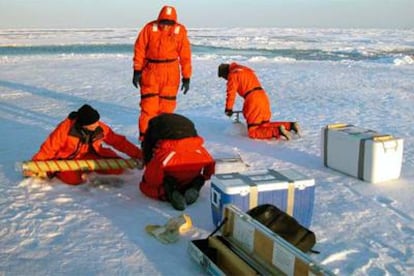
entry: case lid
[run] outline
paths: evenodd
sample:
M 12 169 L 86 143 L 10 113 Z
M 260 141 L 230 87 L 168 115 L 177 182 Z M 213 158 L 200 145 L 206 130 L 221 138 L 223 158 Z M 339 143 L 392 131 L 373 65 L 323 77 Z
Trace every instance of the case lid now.
M 364 139 L 371 138 L 375 136 L 379 135 L 379 133 L 375 131 L 358 127 L 356 126 L 348 126 L 341 129 L 339 129 L 337 130 L 353 136 L 357 138 L 358 139 Z
M 376 131 L 360 127 L 350 124 L 344 124 L 341 123 L 337 124 L 332 124 L 328 125 L 324 128 L 326 131 L 330 130 L 335 131 L 339 131 L 353 136 L 358 139 L 362 139 L 371 140 L 374 142 L 384 142 L 392 140 L 399 139 L 400 138 L 396 138 L 389 134 L 383 134 Z
M 273 275 L 283 273 L 287 275 L 335 275 L 317 263 L 308 256 L 276 234 L 233 205 L 229 204 L 224 208 L 224 216 L 227 219 L 221 231 L 223 236 L 227 239 L 234 249 L 237 249 L 238 253 L 252 259 L 261 269 L 260 274 L 267 275 Z
M 227 194 L 248 194 L 250 190 L 253 186 L 260 192 L 278 190 L 286 190 L 293 182 L 295 189 L 301 190 L 314 185 L 316 181 L 293 169 L 287 169 L 277 170 L 270 169 L 266 170 L 246 171 L 245 172 L 220 174 L 212 175 L 211 183 L 215 185 Z

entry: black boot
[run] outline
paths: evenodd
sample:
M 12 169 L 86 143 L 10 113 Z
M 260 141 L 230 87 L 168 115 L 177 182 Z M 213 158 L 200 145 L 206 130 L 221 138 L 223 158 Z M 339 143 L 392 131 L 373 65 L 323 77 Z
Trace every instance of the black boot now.
M 190 183 L 190 187 L 185 191 L 184 195 L 186 203 L 189 205 L 193 203 L 197 200 L 199 196 L 199 192 L 204 184 L 205 180 L 204 179 L 201 175 L 199 175 Z
M 279 133 L 279 135 L 283 137 L 287 140 L 291 140 L 291 133 L 286 130 L 285 126 L 282 125 L 278 127 Z
M 291 131 L 295 132 L 300 138 L 301 135 L 301 130 L 298 122 L 291 122 Z
M 186 200 L 184 196 L 176 189 L 177 184 L 176 180 L 173 177 L 167 176 L 164 178 L 164 182 L 163 184 L 165 191 L 167 199 L 176 210 L 184 210 L 186 207 Z

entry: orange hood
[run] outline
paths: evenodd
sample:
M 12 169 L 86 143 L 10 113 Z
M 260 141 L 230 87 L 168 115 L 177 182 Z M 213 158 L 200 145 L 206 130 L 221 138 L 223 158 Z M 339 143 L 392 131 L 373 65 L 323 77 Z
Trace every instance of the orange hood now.
M 176 10 L 174 7 L 170 6 L 164 6 L 161 10 L 158 16 L 158 21 L 165 20 L 171 20 L 175 22 L 177 22 L 177 15 Z

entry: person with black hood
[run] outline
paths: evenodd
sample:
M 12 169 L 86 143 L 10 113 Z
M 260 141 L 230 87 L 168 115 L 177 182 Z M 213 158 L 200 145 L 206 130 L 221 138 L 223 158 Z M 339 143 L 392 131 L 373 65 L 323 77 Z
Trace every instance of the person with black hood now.
M 141 110 L 138 121 L 139 139 L 142 142 L 150 119 L 162 113 L 174 113 L 176 106 L 176 99 L 180 83 L 180 70 L 181 72 L 181 89 L 185 95 L 190 89 L 190 79 L 192 74 L 191 49 L 185 26 L 177 22 L 177 13 L 175 8 L 171 6 L 164 6 L 160 11 L 157 19 L 146 24 L 139 33 L 134 46 L 133 67 L 133 76 L 132 83 L 136 88 L 140 87 L 140 92 L 141 96 L 140 105 Z
M 120 135 L 116 133 L 107 125 L 100 120 L 100 114 L 92 106 L 85 104 L 76 111 L 72 111 L 52 132 L 43 143 L 38 151 L 32 158 L 33 161 L 55 160 L 79 160 L 109 158 L 120 158 L 116 152 L 109 147 L 104 147 L 103 144 L 107 144 L 117 150 L 124 153 L 130 157 L 138 160 L 142 160 L 142 152 L 138 147 L 127 140 L 125 136 Z M 86 182 L 87 173 L 83 171 L 62 171 L 47 175 L 51 177 L 55 176 L 67 184 L 76 185 Z M 114 170 L 97 171 L 98 173 L 107 174 L 120 174 L 124 171 L 121 169 L 112 169 Z
M 139 185 L 139 189 L 147 196 L 156 199 L 164 201 L 169 201 L 174 208 L 178 210 L 184 210 L 187 206 L 192 204 L 197 201 L 201 190 L 205 183 L 215 173 L 215 162 L 213 158 L 204 146 L 204 139 L 198 135 L 193 122 L 185 116 L 174 113 L 165 113 L 157 116 L 151 119 L 144 139 L 142 148 L 145 167 L 142 179 Z

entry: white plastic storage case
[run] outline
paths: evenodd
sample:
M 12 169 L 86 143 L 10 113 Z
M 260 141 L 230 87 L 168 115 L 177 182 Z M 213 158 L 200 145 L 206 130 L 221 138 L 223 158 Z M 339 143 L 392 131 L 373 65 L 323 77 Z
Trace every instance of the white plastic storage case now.
M 222 219 L 224 206 L 227 204 L 233 204 L 245 212 L 248 210 L 261 204 L 273 204 L 293 217 L 302 225 L 306 227 L 310 226 L 313 212 L 315 181 L 308 177 L 293 169 L 276 170 L 268 169 L 269 170 L 248 171 L 236 173 L 218 174 L 213 175 L 211 181 L 211 200 L 212 216 L 214 225 L 219 225 Z
M 325 166 L 368 182 L 375 183 L 399 178 L 401 170 L 403 154 L 403 139 L 394 137 L 390 135 L 385 135 L 372 130 L 361 128 L 353 125 L 345 124 L 332 124 L 322 128 L 322 146 L 321 146 L 323 161 Z
M 214 154 L 213 157 L 215 161 L 215 172 L 218 173 L 222 173 L 239 172 L 244 171 L 247 169 L 247 165 L 242 159 L 240 155 L 240 154 L 231 153 L 229 154 L 224 153 Z
M 204 239 L 190 240 L 187 250 L 192 259 L 211 275 L 293 275 L 312 275 L 316 276 L 327 275 L 334 275 L 333 273 L 314 261 L 309 256 L 298 249 L 270 230 L 262 224 L 255 220 L 235 206 L 230 204 L 225 206 L 224 213 L 225 221 L 219 235 L 211 235 Z

